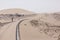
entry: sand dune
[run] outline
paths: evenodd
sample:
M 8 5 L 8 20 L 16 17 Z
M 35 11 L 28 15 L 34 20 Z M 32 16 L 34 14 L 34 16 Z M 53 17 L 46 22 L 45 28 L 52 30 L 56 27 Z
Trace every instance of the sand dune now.
M 5 10 L 1 10 L 0 13 L 0 23 L 1 21 L 0 26 L 1 24 L 5 24 L 5 23 L 7 24 L 2 27 L 1 25 L 2 28 L 0 28 L 0 40 L 60 40 L 60 14 L 53 14 L 55 13 L 51 14 L 46 14 L 48 13 L 43 14 L 39 14 L 29 11 L 21 9 L 9 9 Z M 11 15 L 13 16 L 10 16 Z M 21 15 L 22 15 L 22 16 L 21 17 Z M 8 25 L 8 23 L 9 23 L 9 24 Z
M 28 14 L 35 13 L 30 11 L 29 11 L 17 8 L 12 8 L 14 9 L 5 9 L 0 11 L 0 14 L 16 14 L 14 13 L 22 14 L 20 13 L 24 14 Z

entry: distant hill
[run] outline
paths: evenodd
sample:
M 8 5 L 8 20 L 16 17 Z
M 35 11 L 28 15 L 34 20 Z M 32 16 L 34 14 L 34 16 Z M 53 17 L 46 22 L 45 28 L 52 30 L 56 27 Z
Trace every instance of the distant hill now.
M 30 14 L 35 12 L 28 11 L 23 9 L 16 8 L 12 8 L 14 9 L 5 9 L 0 11 L 0 14 L 11 14 L 18 13 L 21 14 L 19 13 L 26 14 Z

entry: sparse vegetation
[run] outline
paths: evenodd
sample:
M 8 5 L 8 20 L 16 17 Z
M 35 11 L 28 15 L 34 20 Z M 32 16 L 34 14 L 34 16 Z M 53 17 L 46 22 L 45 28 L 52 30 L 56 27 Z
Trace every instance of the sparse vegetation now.
M 0 14 L 0 20 L 6 20 L 4 21 L 9 20 L 13 21 L 12 22 L 16 19 L 25 15 L 20 14 Z
M 38 27 L 39 25 L 39 21 L 37 20 L 31 20 L 30 22 L 32 26 L 34 26 Z
M 58 34 L 60 33 L 58 33 L 60 29 L 59 28 L 60 26 L 51 24 L 50 23 L 39 20 L 34 20 L 34 19 L 30 21 L 30 23 L 32 26 L 37 27 L 40 31 L 38 32 L 43 32 L 47 35 L 51 37 L 55 37 L 53 36 L 57 33 Z M 58 39 L 59 40 L 60 40 L 60 38 Z M 58 29 L 59 29 L 59 30 L 58 31 Z M 57 31 L 57 32 L 56 33 L 56 31 Z
M 60 35 L 59 35 L 57 40 L 60 40 Z
M 59 13 L 55 13 L 52 15 L 55 19 L 60 21 L 60 14 Z

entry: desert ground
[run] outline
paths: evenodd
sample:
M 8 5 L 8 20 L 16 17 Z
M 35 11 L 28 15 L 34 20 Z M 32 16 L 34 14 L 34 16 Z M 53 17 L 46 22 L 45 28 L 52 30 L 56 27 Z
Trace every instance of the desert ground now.
M 1 10 L 0 13 L 0 40 L 60 40 L 60 14 L 58 13 L 51 13 L 53 14 L 48 13 L 44 13 L 42 14 L 41 12 L 41 14 L 29 11 L 21 9 L 8 9 L 4 10 Z

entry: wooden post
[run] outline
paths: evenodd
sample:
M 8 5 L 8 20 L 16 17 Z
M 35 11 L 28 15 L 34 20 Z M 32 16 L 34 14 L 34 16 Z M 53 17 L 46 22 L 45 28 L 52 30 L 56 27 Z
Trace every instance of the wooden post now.
M 12 23 L 13 21 L 13 16 L 12 18 Z

